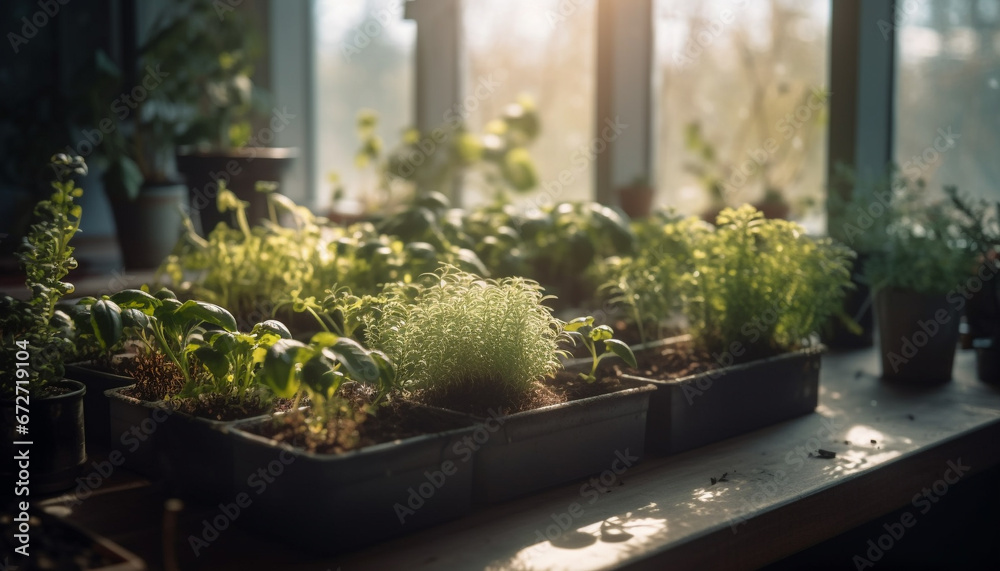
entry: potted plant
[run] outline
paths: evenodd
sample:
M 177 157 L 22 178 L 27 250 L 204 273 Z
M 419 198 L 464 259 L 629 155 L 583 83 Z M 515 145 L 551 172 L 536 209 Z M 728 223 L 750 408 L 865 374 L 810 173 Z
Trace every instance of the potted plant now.
M 235 424 L 235 480 L 255 504 L 240 521 L 267 534 L 314 550 L 335 551 L 353 548 L 461 516 L 471 511 L 471 465 L 458 448 L 475 430 L 416 406 L 391 393 L 395 377 L 391 362 L 381 352 L 368 350 L 348 338 L 322 331 L 307 344 L 292 340 L 280 340 L 267 350 L 260 377 L 279 396 L 309 401 L 309 409 L 293 407 L 291 411 Z M 289 506 L 296 506 L 296 517 L 275 529 L 274 520 L 285 517 Z M 260 467 L 268 467 L 267 479 L 261 479 Z
M 175 106 L 175 117 L 182 127 L 178 136 L 177 165 L 189 189 L 191 210 L 199 214 L 201 232 L 206 235 L 222 220 L 235 227 L 235 221 L 221 216 L 212 207 L 220 179 L 247 204 L 249 220 L 254 224 L 267 217 L 267 205 L 263 196 L 255 192 L 257 181 L 280 182 L 296 155 L 295 149 L 265 147 L 295 116 L 275 108 L 267 126 L 254 133 L 251 120 L 267 108 L 265 95 L 252 81 L 255 63 L 262 53 L 262 39 L 258 26 L 247 7 L 227 11 L 222 18 L 214 5 L 194 0 L 185 0 L 173 4 L 161 14 L 143 53 L 171 73 L 157 90 Z
M 809 238 L 800 226 L 787 221 L 767 219 L 750 205 L 722 210 L 713 227 L 695 219 L 679 222 L 683 232 L 662 231 L 659 235 L 664 255 L 658 262 L 667 265 L 666 274 L 679 282 L 668 291 L 676 291 L 690 334 L 648 345 L 638 355 L 639 367 L 624 370 L 623 378 L 652 380 L 658 389 L 651 398 L 646 439 L 648 448 L 663 453 L 676 453 L 813 411 L 817 404 L 821 347 L 811 336 L 838 307 L 849 282 L 850 251 L 826 239 Z M 675 242 L 679 240 L 688 242 L 681 248 Z
M 648 217 L 652 210 L 652 206 L 654 190 L 645 177 L 641 176 L 637 176 L 630 185 L 623 187 L 618 190 L 619 202 L 622 210 L 632 219 L 638 219 Z
M 635 236 L 635 248 L 631 254 L 608 257 L 597 266 L 602 282 L 600 292 L 608 308 L 620 311 L 620 335 L 641 346 L 667 337 L 666 332 L 677 328 L 668 324 L 681 310 L 681 277 L 692 260 L 692 236 L 704 230 L 704 225 L 696 218 L 685 218 L 670 210 L 660 210 L 649 217 L 632 222 L 632 230 Z
M 82 158 L 59 154 L 51 158 L 56 174 L 51 197 L 36 204 L 34 214 L 38 221 L 30 227 L 19 257 L 27 276 L 26 284 L 31 293 L 29 301 L 16 300 L 6 295 L 0 300 L 0 331 L 4 345 L 0 366 L 3 376 L 0 410 L 3 416 L 4 439 L 0 449 L 7 459 L 30 454 L 30 495 L 49 493 L 69 488 L 86 458 L 83 419 L 83 399 L 86 388 L 81 384 L 63 378 L 65 357 L 72 349 L 72 322 L 67 315 L 57 310 L 56 305 L 60 298 L 73 292 L 73 285 L 62 280 L 77 264 L 70 241 L 79 229 L 81 208 L 73 201 L 83 194 L 71 178 L 75 175 L 86 175 L 87 168 Z M 5 462 L 2 472 L 11 481 L 15 480 L 18 463 Z
M 616 453 L 629 454 L 633 461 L 642 456 L 646 409 L 651 388 L 644 383 L 560 372 L 560 344 L 569 340 L 571 330 L 592 340 L 602 353 L 609 351 L 632 358 L 626 346 L 610 339 L 610 329 L 592 328 L 592 320 L 565 326 L 552 316 L 537 283 L 521 278 L 489 280 L 452 268 L 442 268 L 421 285 L 391 289 L 378 311 L 365 318 L 366 343 L 385 352 L 393 362 L 400 389 L 412 400 L 440 409 L 450 417 L 489 429 L 459 451 L 471 455 L 475 452 L 474 491 L 477 501 L 499 501 L 600 472 L 616 461 Z
M 124 290 L 92 305 L 93 316 L 102 305 L 119 318 L 93 321 L 100 337 L 112 339 L 126 335 L 137 341 L 137 354 L 126 369 L 136 381 L 134 385 L 109 390 L 111 434 L 119 437 L 120 445 L 126 448 L 124 465 L 148 476 L 167 480 L 175 493 L 212 501 L 231 491 L 232 451 L 224 436 L 230 422 L 267 414 L 275 409 L 274 397 L 257 380 L 264 352 L 278 340 L 290 338 L 287 328 L 279 322 L 271 320 L 259 323 L 249 332 L 238 332 L 234 316 L 221 307 L 196 300 L 178 301 L 169 290 L 161 289 L 154 296 L 143 290 Z M 136 435 L 135 427 L 139 427 L 143 435 Z
M 892 190 L 879 195 L 884 203 L 884 214 L 874 219 L 867 230 L 856 229 L 855 241 L 866 254 L 863 276 L 874 294 L 874 310 L 879 338 L 883 380 L 912 383 L 936 383 L 950 380 L 959 333 L 961 296 L 955 296 L 955 291 L 969 275 L 969 269 L 975 267 L 975 254 L 951 211 L 943 204 L 929 204 L 926 200 L 923 181 L 900 180 L 893 183 Z M 856 204 L 850 211 L 859 212 L 861 207 Z
M 102 182 L 114 216 L 117 236 L 125 268 L 131 270 L 156 268 L 170 252 L 180 235 L 182 215 L 186 202 L 186 190 L 175 171 L 173 153 L 177 133 L 175 109 L 162 86 L 169 73 L 160 70 L 159 63 L 148 56 L 148 45 L 140 48 L 140 66 L 143 70 L 142 87 L 147 95 L 128 100 L 129 106 L 115 98 L 128 89 L 122 72 L 103 51 L 96 52 L 92 74 L 94 79 L 87 95 L 88 115 L 84 120 L 91 125 L 91 132 L 103 132 L 103 140 L 96 147 L 97 167 L 103 169 Z M 108 101 L 115 101 L 112 105 L 109 113 Z

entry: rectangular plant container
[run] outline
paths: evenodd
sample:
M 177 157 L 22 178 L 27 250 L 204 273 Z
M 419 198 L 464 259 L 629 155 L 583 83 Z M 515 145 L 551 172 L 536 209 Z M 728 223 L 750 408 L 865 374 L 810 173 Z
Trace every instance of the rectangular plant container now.
M 508 415 L 485 418 L 452 411 L 444 411 L 476 426 L 471 441 L 460 443 L 458 452 L 475 455 L 474 500 L 478 503 L 491 503 L 503 501 L 623 466 L 624 457 L 629 465 L 643 456 L 647 410 L 655 387 L 644 380 L 624 380 L 627 389 Z
M 156 442 L 168 428 L 174 413 L 157 403 L 144 401 L 122 394 L 129 386 L 104 391 L 109 401 L 111 449 L 122 451 L 126 468 L 155 481 L 163 479 L 165 472 L 164 460 L 159 457 Z
M 820 361 L 824 347 L 821 345 L 769 358 L 670 380 L 659 380 L 624 374 L 623 378 L 653 383 L 658 389 L 650 399 L 646 436 L 646 450 L 658 454 L 671 454 L 695 448 L 813 412 L 818 404 Z M 664 340 L 637 351 L 640 362 L 644 351 L 688 340 L 682 337 Z
M 461 441 L 472 434 L 474 427 L 461 428 L 384 443 L 341 454 L 314 454 L 246 431 L 267 421 L 256 419 L 236 423 L 233 428 L 235 467 L 233 474 L 237 494 L 225 501 L 244 506 L 238 522 L 271 537 L 315 551 L 329 553 L 349 550 L 460 517 L 471 511 L 472 464 L 455 450 Z
M 85 433 L 87 447 L 90 452 L 107 452 L 111 444 L 110 427 L 110 407 L 109 398 L 104 394 L 107 390 L 131 385 L 136 382 L 133 378 L 116 374 L 101 367 L 91 361 L 67 364 L 65 368 L 65 378 L 83 383 L 87 388 L 84 398 Z
M 213 503 L 233 496 L 233 439 L 227 432 L 236 421 L 221 421 L 202 418 L 179 412 L 174 412 L 156 403 L 146 402 L 121 394 L 124 388 L 108 391 L 113 410 L 112 429 L 120 439 L 117 447 L 124 452 L 126 467 L 151 479 L 165 481 L 169 493 L 181 498 Z M 253 419 L 267 418 L 259 415 Z

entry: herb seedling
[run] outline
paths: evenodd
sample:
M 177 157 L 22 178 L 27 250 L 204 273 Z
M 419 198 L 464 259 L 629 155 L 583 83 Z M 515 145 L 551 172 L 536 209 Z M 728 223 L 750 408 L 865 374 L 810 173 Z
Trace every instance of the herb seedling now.
M 73 181 L 74 176 L 87 174 L 87 166 L 82 158 L 59 154 L 52 157 L 50 164 L 55 171 L 55 179 L 52 183 L 53 193 L 35 206 L 34 215 L 37 220 L 30 228 L 18 256 L 19 260 L 27 275 L 26 284 L 32 295 L 27 302 L 4 296 L 0 300 L 0 332 L 5 348 L 0 359 L 0 373 L 4 377 L 3 392 L 14 392 L 15 364 L 15 351 L 8 349 L 22 343 L 30 356 L 29 362 L 35 374 L 29 376 L 33 386 L 39 389 L 62 378 L 64 357 L 73 351 L 73 321 L 56 307 L 60 299 L 74 291 L 74 285 L 61 280 L 78 265 L 69 242 L 78 231 L 82 209 L 73 200 L 82 196 L 83 191 Z
M 563 329 L 574 341 L 580 341 L 588 350 L 592 358 L 592 366 L 589 373 L 580 373 L 579 377 L 590 383 L 597 381 L 596 374 L 599 365 L 602 360 L 614 354 L 623 360 L 631 367 L 636 367 L 637 363 L 634 355 L 630 347 L 620 340 L 613 338 L 613 330 L 606 325 L 594 326 L 594 317 L 588 316 L 576 318 L 564 325 Z M 597 348 L 598 343 L 603 343 L 600 355 Z

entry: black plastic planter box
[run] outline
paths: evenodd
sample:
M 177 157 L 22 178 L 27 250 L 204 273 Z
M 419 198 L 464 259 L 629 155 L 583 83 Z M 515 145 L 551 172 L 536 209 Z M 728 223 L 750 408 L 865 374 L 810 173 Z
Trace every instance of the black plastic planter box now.
M 143 401 L 124 395 L 123 391 L 131 387 L 122 387 L 105 391 L 109 401 L 111 448 L 121 450 L 124 456 L 123 466 L 154 481 L 161 480 L 165 474 L 165 467 L 157 449 L 157 441 L 168 428 L 173 415 L 171 411 L 157 403 Z
M 314 454 L 246 431 L 267 421 L 258 419 L 238 422 L 232 428 L 235 461 L 234 484 L 239 492 L 227 501 L 243 507 L 238 522 L 264 534 L 315 551 L 330 553 L 349 550 L 460 517 L 471 511 L 472 462 L 457 451 L 463 438 L 471 437 L 474 426 L 380 444 L 341 454 Z
M 110 389 L 124 387 L 136 383 L 133 378 L 116 374 L 106 370 L 90 361 L 65 365 L 65 377 L 82 383 L 88 388 L 84 397 L 85 431 L 88 450 L 101 452 L 108 451 L 111 444 L 110 419 L 110 406 L 108 396 L 104 393 Z
M 646 450 L 658 454 L 672 454 L 702 446 L 813 412 L 818 403 L 820 361 L 824 347 L 817 346 L 790 353 L 672 380 L 658 380 L 630 375 L 622 377 L 654 383 L 658 389 L 650 399 L 646 436 Z M 675 338 L 659 342 L 656 347 L 685 341 Z M 636 356 L 642 361 L 641 351 Z
M 123 388 L 108 391 L 112 410 L 112 432 L 120 437 L 119 448 L 123 449 L 126 467 L 154 480 L 165 480 L 170 493 L 182 498 L 212 503 L 232 497 L 234 493 L 232 478 L 233 464 L 233 439 L 227 432 L 236 421 L 221 421 L 206 419 L 179 412 L 174 412 L 157 403 L 140 401 L 122 394 Z
M 627 389 L 509 415 L 483 418 L 452 411 L 442 411 L 468 422 L 478 424 L 470 441 L 460 443 L 459 451 L 464 454 L 475 454 L 474 502 L 491 503 L 503 501 L 599 473 L 612 468 L 623 470 L 643 456 L 647 411 L 654 388 L 649 382 L 624 380 Z

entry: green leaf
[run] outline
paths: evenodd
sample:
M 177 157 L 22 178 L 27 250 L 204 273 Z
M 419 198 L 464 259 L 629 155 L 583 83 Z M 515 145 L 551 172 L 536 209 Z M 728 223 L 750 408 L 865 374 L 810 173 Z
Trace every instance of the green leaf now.
M 121 313 L 122 323 L 123 327 L 139 329 L 144 331 L 148 329 L 150 325 L 150 318 L 148 315 L 137 309 L 130 309 L 123 309 Z
M 395 376 L 396 378 L 395 368 L 388 356 L 384 353 L 380 351 L 371 351 L 369 354 L 378 367 L 380 383 L 385 391 L 390 390 L 395 384 Z
M 223 331 L 216 331 L 208 334 L 206 339 L 213 349 L 223 355 L 227 355 L 235 351 L 237 348 L 238 341 L 236 336 L 229 332 Z
M 504 178 L 518 191 L 526 191 L 535 187 L 538 183 L 538 175 L 533 161 L 530 154 L 526 149 L 518 147 L 508 151 L 504 157 L 502 168 Z
M 609 340 L 613 338 L 613 330 L 609 326 L 605 325 L 601 325 L 592 329 L 589 333 L 590 338 L 595 342 L 598 342 L 604 340 Z
M 330 346 L 323 349 L 323 354 L 333 360 L 340 362 L 351 379 L 367 384 L 376 384 L 379 379 L 379 367 L 365 348 L 356 341 L 345 337 L 340 337 Z
M 310 360 L 302 367 L 302 382 L 311 391 L 327 399 L 333 396 L 339 388 L 346 377 L 334 368 L 332 363 L 321 355 L 318 355 Z
M 153 317 L 162 321 L 170 321 L 173 316 L 175 315 L 182 305 L 181 302 L 175 299 L 162 299 L 160 306 L 154 309 Z
M 117 344 L 122 336 L 121 308 L 111 300 L 99 300 L 91 307 L 90 320 L 95 335 L 101 347 L 106 350 Z
M 300 381 L 296 374 L 296 367 L 299 363 L 300 357 L 309 349 L 302 342 L 289 339 L 281 339 L 268 349 L 261 368 L 258 374 L 258 379 L 276 395 L 281 398 L 292 398 L 299 391 Z
M 229 362 L 224 354 L 209 346 L 200 346 L 192 352 L 198 359 L 215 378 L 220 380 L 224 378 L 229 374 L 230 366 Z
M 276 335 L 282 339 L 289 339 L 293 337 L 287 328 L 282 322 L 275 320 L 266 320 L 255 325 L 251 332 L 251 334 L 259 336 L 264 333 L 270 333 Z
M 185 302 L 177 309 L 176 313 L 181 319 L 191 322 L 203 322 L 218 326 L 228 331 L 235 331 L 237 327 L 236 321 L 232 314 L 223 308 L 217 305 L 195 300 L 190 300 Z
M 326 348 L 335 345 L 340 338 L 339 336 L 333 333 L 324 331 L 314 334 L 310 341 L 310 345 L 320 348 Z
M 173 291 L 165 287 L 161 287 L 153 296 L 159 300 L 169 300 L 167 299 L 177 300 L 177 298 Z
M 162 305 L 162 301 L 146 292 L 136 289 L 127 289 L 116 293 L 111 296 L 111 300 L 123 309 L 137 309 L 151 316 L 156 308 Z
M 637 361 L 630 347 L 622 341 L 617 339 L 608 339 L 604 341 L 606 349 L 611 351 L 633 368 L 637 367 Z
M 594 322 L 594 319 L 591 315 L 586 317 L 579 317 L 567 322 L 562 329 L 567 332 L 575 332 L 585 327 L 592 326 Z

